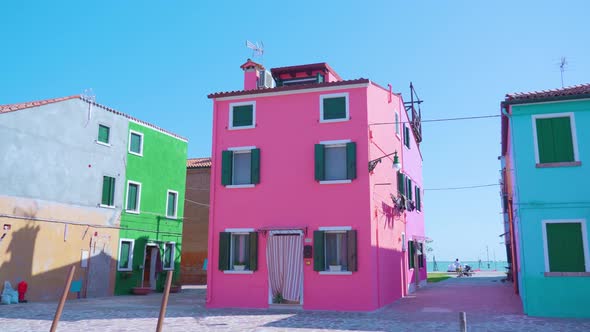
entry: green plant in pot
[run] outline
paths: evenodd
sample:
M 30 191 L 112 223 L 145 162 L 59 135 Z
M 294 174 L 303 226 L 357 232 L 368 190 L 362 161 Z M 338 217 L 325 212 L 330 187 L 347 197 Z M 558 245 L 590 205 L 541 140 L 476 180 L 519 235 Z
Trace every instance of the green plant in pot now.
M 235 263 L 234 264 L 234 270 L 241 271 L 245 270 L 246 266 L 246 263 L 243 261 L 239 261 Z
M 273 303 L 278 304 L 284 303 L 285 301 L 285 300 L 282 295 L 281 293 L 277 293 L 273 298 Z

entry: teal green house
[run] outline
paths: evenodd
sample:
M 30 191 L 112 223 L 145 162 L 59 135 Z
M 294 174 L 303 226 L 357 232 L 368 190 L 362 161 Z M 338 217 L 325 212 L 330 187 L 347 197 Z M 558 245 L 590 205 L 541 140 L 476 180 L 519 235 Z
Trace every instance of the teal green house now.
M 516 293 L 520 295 L 525 313 L 532 316 L 571 317 L 590 317 L 590 260 L 588 224 L 590 217 L 590 84 L 538 92 L 509 94 L 501 104 L 502 118 L 502 196 L 503 200 L 506 244 Z
M 128 133 L 123 205 L 120 221 L 119 247 L 115 285 L 115 294 L 130 294 L 135 287 L 142 287 L 154 290 L 162 290 L 167 270 L 174 270 L 173 281 L 179 280 L 186 174 L 187 140 L 181 137 L 152 126 L 148 126 L 140 121 L 129 121 Z M 108 188 L 107 184 L 102 188 Z

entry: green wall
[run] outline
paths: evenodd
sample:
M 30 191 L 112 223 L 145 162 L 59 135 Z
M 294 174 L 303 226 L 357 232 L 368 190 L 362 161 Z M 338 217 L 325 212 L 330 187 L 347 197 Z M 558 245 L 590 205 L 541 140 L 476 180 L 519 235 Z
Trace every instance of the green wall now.
M 143 274 L 142 267 L 144 260 L 145 243 L 154 242 L 161 245 L 161 251 L 165 242 L 176 242 L 174 280 L 178 280 L 179 276 L 182 241 L 182 220 L 184 213 L 184 205 L 186 174 L 187 142 L 133 122 L 129 122 L 129 130 L 143 133 L 143 157 L 127 153 L 126 164 L 126 176 L 121 223 L 120 238 L 135 239 L 132 272 L 117 271 L 115 290 L 115 294 L 129 294 L 133 287 L 140 286 Z M 141 183 L 140 214 L 125 213 L 127 190 L 127 184 L 129 180 Z M 170 219 L 166 217 L 167 190 L 178 191 L 177 219 Z M 158 289 L 162 289 L 165 278 L 165 271 L 158 275 Z

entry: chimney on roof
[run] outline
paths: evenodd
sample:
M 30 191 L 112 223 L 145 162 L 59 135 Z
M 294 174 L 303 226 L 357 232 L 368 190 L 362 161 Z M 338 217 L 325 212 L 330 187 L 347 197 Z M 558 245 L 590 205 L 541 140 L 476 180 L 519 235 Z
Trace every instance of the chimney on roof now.
M 264 66 L 255 62 L 254 63 L 251 59 L 247 59 L 246 63 L 245 63 L 239 67 L 244 71 L 244 90 L 250 90 L 257 89 L 259 85 L 260 71 L 264 72 Z

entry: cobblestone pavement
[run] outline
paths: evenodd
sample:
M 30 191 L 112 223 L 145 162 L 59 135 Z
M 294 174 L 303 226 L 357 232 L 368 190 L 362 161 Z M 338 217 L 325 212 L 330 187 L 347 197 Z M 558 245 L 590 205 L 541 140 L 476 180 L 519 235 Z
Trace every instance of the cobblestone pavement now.
M 247 310 L 241 309 L 205 309 L 205 288 L 183 289 L 182 293 L 171 295 L 163 331 L 403 331 L 458 331 L 458 312 L 463 311 L 467 313 L 468 331 L 590 331 L 590 319 L 556 319 L 527 317 L 522 314 L 518 299 L 512 292 L 511 284 L 502 284 L 499 277 L 483 278 L 454 278 L 421 288 L 416 294 L 403 299 L 374 312 L 366 313 L 305 311 L 292 309 Z M 125 296 L 97 299 L 82 299 L 67 302 L 57 331 L 102 331 L 154 331 L 157 323 L 161 294 L 152 294 L 145 296 Z M 0 306 L 0 331 L 6 332 L 19 331 L 49 331 L 57 303 L 30 303 L 16 305 Z

